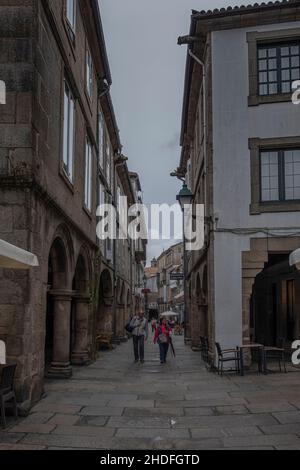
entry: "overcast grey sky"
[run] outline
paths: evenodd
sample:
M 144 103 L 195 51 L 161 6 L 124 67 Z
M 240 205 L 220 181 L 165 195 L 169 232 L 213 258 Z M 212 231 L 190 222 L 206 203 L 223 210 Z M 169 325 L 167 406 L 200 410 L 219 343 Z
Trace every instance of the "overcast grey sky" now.
M 179 142 L 186 54 L 186 46 L 177 47 L 177 37 L 189 33 L 191 9 L 204 10 L 243 3 L 238 1 L 217 0 L 99 0 L 113 82 L 112 89 L 112 96 L 125 154 L 129 157 L 129 169 L 139 172 L 144 193 L 145 203 L 174 203 L 181 184 L 169 177 L 170 172 L 178 166 L 180 154 Z M 155 242 L 148 245 L 148 258 L 159 255 L 163 248 L 169 246 L 170 242 L 159 243 Z

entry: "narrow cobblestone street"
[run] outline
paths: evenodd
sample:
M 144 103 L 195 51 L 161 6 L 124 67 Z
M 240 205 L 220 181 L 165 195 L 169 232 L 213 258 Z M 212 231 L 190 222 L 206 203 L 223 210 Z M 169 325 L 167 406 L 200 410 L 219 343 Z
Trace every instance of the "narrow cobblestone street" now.
M 75 368 L 72 380 L 58 381 L 47 381 L 46 386 L 46 397 L 34 408 L 29 416 L 16 423 L 10 417 L 8 430 L 0 434 L 0 449 L 122 449 L 189 449 L 193 450 L 231 448 L 300 449 L 300 373 L 296 369 L 285 375 L 276 373 L 260 377 L 254 372 L 242 378 L 228 375 L 222 378 L 206 371 L 198 353 L 192 352 L 189 347 L 185 347 L 182 338 L 175 338 L 177 359 L 170 358 L 166 366 L 159 365 L 157 347 L 149 340 L 147 346 L 146 364 L 142 365 L 133 365 L 130 341 L 111 352 L 103 352 L 97 362 L 86 368 Z

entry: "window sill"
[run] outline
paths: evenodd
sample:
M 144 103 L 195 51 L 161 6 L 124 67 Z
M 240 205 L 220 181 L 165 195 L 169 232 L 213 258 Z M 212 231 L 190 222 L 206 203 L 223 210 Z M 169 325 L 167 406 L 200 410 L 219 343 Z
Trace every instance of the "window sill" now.
M 63 169 L 65 168 L 61 168 L 59 173 L 61 177 L 62 178 L 69 189 L 71 192 L 73 196 L 74 194 L 74 185 L 66 173 L 67 172 Z
M 91 210 L 90 210 L 84 205 L 83 204 L 83 209 L 86 214 L 89 218 L 91 221 L 92 219 L 92 214 Z
M 295 212 L 300 211 L 300 201 L 289 201 L 287 202 L 281 202 L 275 203 L 277 202 L 263 203 L 255 203 L 250 205 L 250 215 L 258 215 L 264 213 Z
M 67 18 L 65 16 L 63 21 L 64 27 L 68 41 L 70 45 L 74 59 L 76 58 L 76 35 L 74 31 Z
M 251 95 L 248 98 L 248 106 L 257 106 L 263 104 L 279 103 L 284 102 L 291 102 L 292 104 L 292 93 L 286 93 L 284 94 L 271 95 L 267 96 Z

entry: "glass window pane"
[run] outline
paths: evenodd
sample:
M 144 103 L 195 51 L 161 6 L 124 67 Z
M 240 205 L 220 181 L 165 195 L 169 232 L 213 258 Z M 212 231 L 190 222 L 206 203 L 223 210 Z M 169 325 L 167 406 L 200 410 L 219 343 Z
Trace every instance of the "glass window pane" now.
M 265 60 L 260 60 L 259 63 L 259 70 L 263 70 L 261 71 L 267 70 L 267 61 Z
M 262 191 L 262 195 L 261 197 L 263 202 L 267 202 L 271 200 L 271 198 L 270 191 L 268 190 L 264 190 Z
M 267 49 L 259 49 L 258 52 L 258 57 L 261 58 L 266 58 L 267 56 Z
M 272 189 L 270 192 L 270 200 L 273 201 L 278 201 L 279 199 L 279 193 L 278 189 Z
M 285 93 L 290 93 L 291 91 L 291 82 L 283 82 L 282 85 L 282 92 Z
M 294 200 L 300 200 L 300 188 L 295 188 L 294 191 Z
M 283 70 L 281 73 L 282 80 L 285 81 L 289 81 L 290 79 L 290 70 Z
M 296 55 L 298 54 L 299 56 L 299 46 L 292 46 L 291 49 L 291 53 L 292 55 Z
M 277 80 L 277 73 L 276 71 L 272 71 L 268 73 L 269 81 L 272 82 L 276 82 Z
M 278 177 L 270 177 L 270 189 L 278 189 L 279 186 Z
M 290 59 L 288 58 L 282 58 L 281 61 L 281 67 L 284 68 L 289 68 L 290 66 Z
M 285 183 L 286 189 L 291 188 L 295 187 L 294 186 L 294 178 L 295 177 L 286 175 L 285 179 Z
M 262 165 L 261 173 L 262 177 L 269 177 L 270 175 L 270 167 L 267 165 Z
M 270 84 L 269 87 L 269 94 L 277 94 L 278 92 L 278 88 L 277 83 L 272 83 L 274 84 Z
M 291 74 L 292 81 L 293 80 L 298 80 L 300 77 L 300 69 L 292 69 Z
M 294 67 L 299 67 L 300 61 L 299 56 L 294 56 L 296 57 L 292 57 L 291 60 L 291 66 Z
M 259 88 L 260 95 L 267 95 L 268 93 L 268 85 L 260 85 Z
M 269 71 L 270 70 L 276 70 L 277 68 L 277 60 L 275 59 L 269 59 L 268 64 Z
M 294 198 L 294 193 L 293 189 L 286 189 L 285 194 L 285 199 L 288 200 L 293 200 Z
M 259 82 L 262 83 L 266 83 L 268 80 L 268 76 L 267 72 L 260 72 L 259 75 Z
M 290 53 L 290 48 L 288 47 L 281 47 L 281 55 L 284 56 L 288 56 Z
M 276 48 L 270 48 L 272 49 L 268 49 L 268 57 L 276 57 L 277 53 L 277 52 Z
M 64 119 L 63 140 L 63 162 L 66 168 L 67 168 L 68 162 L 68 133 L 69 125 L 68 127 L 69 117 L 69 106 L 68 89 L 66 85 L 65 89 L 64 98 Z

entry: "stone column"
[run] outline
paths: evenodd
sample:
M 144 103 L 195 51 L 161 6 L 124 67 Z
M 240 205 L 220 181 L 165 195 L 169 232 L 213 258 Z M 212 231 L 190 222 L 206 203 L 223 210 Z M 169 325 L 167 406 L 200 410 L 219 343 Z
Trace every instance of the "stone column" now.
M 75 306 L 75 344 L 72 353 L 71 360 L 72 364 L 77 365 L 84 365 L 89 362 L 88 343 L 88 338 L 89 316 L 91 300 L 89 295 L 85 295 L 77 294 L 73 299 Z
M 55 378 L 69 378 L 72 374 L 72 370 L 70 362 L 70 331 L 71 309 L 71 304 L 73 292 L 65 290 L 52 290 L 49 294 L 53 296 L 54 302 L 53 301 L 54 314 L 53 337 L 53 357 L 50 368 L 48 371 L 48 375 Z

